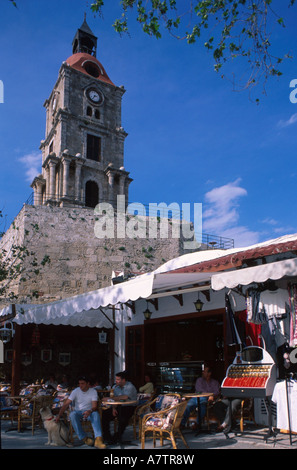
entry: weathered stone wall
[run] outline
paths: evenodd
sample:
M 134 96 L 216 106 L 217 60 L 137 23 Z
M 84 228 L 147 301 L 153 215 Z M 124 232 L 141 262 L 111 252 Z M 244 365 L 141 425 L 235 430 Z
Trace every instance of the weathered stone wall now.
M 37 266 L 32 268 L 32 257 L 25 258 L 26 272 L 18 282 L 17 291 L 19 296 L 18 302 L 25 298 L 31 302 L 47 302 L 57 300 L 107 286 L 111 284 L 112 271 L 123 271 L 127 274 L 148 272 L 155 269 L 166 261 L 185 253 L 182 238 L 172 238 L 172 221 L 168 221 L 168 238 L 160 238 L 160 229 L 155 238 L 117 238 L 117 213 L 114 220 L 114 238 L 97 238 L 94 233 L 95 222 L 101 223 L 100 215 L 96 216 L 93 209 L 87 208 L 66 208 L 46 206 L 33 206 L 25 205 L 0 242 L 0 250 L 9 249 L 14 239 L 28 248 L 37 259 Z M 124 220 L 134 224 L 133 216 L 125 215 Z M 42 261 L 49 258 L 51 262 L 41 266 Z M 38 298 L 31 299 L 32 293 L 38 293 Z

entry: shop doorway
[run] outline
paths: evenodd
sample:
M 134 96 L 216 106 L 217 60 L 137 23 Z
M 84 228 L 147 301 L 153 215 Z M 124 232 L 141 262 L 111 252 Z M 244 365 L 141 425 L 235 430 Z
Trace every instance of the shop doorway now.
M 219 381 L 223 379 L 225 370 L 224 355 L 224 322 L 222 313 L 200 315 L 184 315 L 180 317 L 170 317 L 157 322 L 146 322 L 144 330 L 144 339 L 145 349 L 144 356 L 145 364 L 151 363 L 176 362 L 189 362 L 202 361 L 210 365 L 213 369 L 213 376 Z
M 212 312 L 175 316 L 145 321 L 144 325 L 128 327 L 126 333 L 126 364 L 131 380 L 136 386 L 143 385 L 144 374 L 157 364 L 164 363 L 177 363 L 192 364 L 202 361 L 209 364 L 213 370 L 213 377 L 221 382 L 225 376 L 224 337 L 225 328 L 224 321 L 224 310 L 219 310 Z

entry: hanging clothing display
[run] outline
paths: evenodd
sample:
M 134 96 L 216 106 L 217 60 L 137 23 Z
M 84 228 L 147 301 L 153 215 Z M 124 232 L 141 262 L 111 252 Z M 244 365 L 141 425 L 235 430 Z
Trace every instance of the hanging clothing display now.
M 297 382 L 293 380 L 288 380 L 288 404 L 287 401 L 286 380 L 279 382 L 275 385 L 272 397 L 272 401 L 277 405 L 277 429 L 289 430 L 289 427 L 293 432 L 297 432 Z M 288 414 L 288 406 L 289 404 L 289 416 Z M 290 426 L 289 425 L 289 418 L 290 416 Z
M 261 338 L 262 326 L 263 325 L 259 324 L 246 323 L 246 336 L 250 338 L 251 342 L 250 346 L 251 345 L 262 347 Z
M 247 290 L 246 297 L 246 301 L 248 316 L 248 322 L 256 324 L 262 324 L 266 323 L 268 319 L 275 317 L 278 318 L 286 317 L 289 306 L 289 296 L 286 289 L 268 290 L 261 291 L 255 288 L 251 288 Z
M 259 306 L 259 310 L 262 311 L 264 310 L 266 314 L 268 319 L 273 317 L 280 318 L 284 317 L 286 314 L 286 307 L 289 303 L 289 298 L 288 293 L 286 289 L 279 289 L 275 290 L 266 290 L 260 293 Z
M 244 347 L 249 346 L 257 346 L 262 347 L 261 338 L 261 325 L 256 325 L 247 321 L 248 316 L 246 310 L 241 312 L 237 312 L 235 317 L 236 325 Z M 238 326 L 240 321 L 241 327 Z M 242 331 L 245 331 L 243 336 Z
M 284 319 L 280 319 L 272 317 L 264 324 L 262 324 L 261 333 L 265 343 L 265 347 L 272 356 L 275 362 L 277 362 L 277 351 L 279 347 L 283 345 L 289 341 L 289 326 L 290 318 L 288 314 Z
M 275 361 L 277 360 L 277 351 L 279 347 L 289 341 L 290 335 L 290 318 L 289 295 L 286 289 L 271 290 L 267 289 L 263 291 L 257 287 L 250 287 L 246 293 L 247 317 L 248 325 L 252 326 L 255 328 L 255 335 L 251 330 L 250 338 L 254 336 L 254 344 L 260 345 L 260 337 L 264 341 L 263 346 L 272 356 Z M 257 334 L 258 339 L 255 338 Z
M 247 319 L 249 323 L 257 324 L 261 324 L 267 322 L 267 318 L 265 310 L 259 308 L 260 298 L 260 292 L 258 289 L 254 288 L 249 288 L 246 294 Z
M 290 284 L 288 287 L 289 298 L 290 316 L 290 346 L 295 347 L 293 346 L 297 346 L 297 285 L 295 284 Z

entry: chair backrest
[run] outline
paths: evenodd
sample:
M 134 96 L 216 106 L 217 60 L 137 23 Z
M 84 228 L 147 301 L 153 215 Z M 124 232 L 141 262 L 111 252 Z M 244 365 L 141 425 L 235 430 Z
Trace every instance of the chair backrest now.
M 34 396 L 31 401 L 33 404 L 33 411 L 32 413 L 34 419 L 35 417 L 38 421 L 39 419 L 39 413 L 41 408 L 50 407 L 52 406 L 53 402 L 53 396 L 43 395 L 39 395 L 41 396 Z
M 70 393 L 69 391 L 59 391 L 55 393 L 53 399 L 52 410 L 61 408 L 61 407 L 66 399 L 69 397 Z
M 177 404 L 181 401 L 181 397 L 179 394 L 173 393 L 171 394 L 164 394 L 158 395 L 158 396 L 155 403 L 155 407 L 156 411 L 161 411 L 169 407 L 173 406 Z
M 177 428 L 180 426 L 185 410 L 187 406 L 187 400 L 184 400 L 178 404 L 176 410 L 175 417 L 174 415 L 173 427 Z
M 152 396 L 153 394 L 138 393 L 137 395 L 137 399 L 138 403 L 140 401 L 147 401 L 152 399 Z
M 180 425 L 185 409 L 187 405 L 187 400 L 183 400 L 171 405 L 168 409 L 164 410 L 163 415 L 162 421 L 163 421 L 162 425 L 162 429 L 174 428 L 178 428 Z
M 31 386 L 27 386 L 27 387 L 22 388 L 20 392 L 20 395 L 23 396 L 32 396 L 34 392 L 34 390 Z

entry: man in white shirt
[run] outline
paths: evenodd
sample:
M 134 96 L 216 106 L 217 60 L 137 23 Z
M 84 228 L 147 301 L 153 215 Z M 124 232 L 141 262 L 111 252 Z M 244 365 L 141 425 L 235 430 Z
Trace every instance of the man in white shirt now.
M 78 378 L 78 387 L 73 390 L 70 395 L 61 408 L 56 419 L 57 423 L 62 415 L 73 401 L 75 406 L 74 410 L 70 412 L 70 417 L 71 423 L 79 439 L 83 441 L 88 445 L 94 446 L 102 449 L 107 447 L 103 442 L 100 416 L 98 412 L 98 395 L 96 389 L 90 387 L 90 381 L 85 377 L 83 376 Z M 81 423 L 82 419 L 90 421 L 94 432 L 95 440 L 95 444 L 92 439 L 87 437 L 82 427 Z

